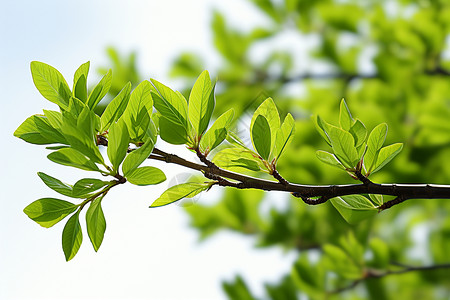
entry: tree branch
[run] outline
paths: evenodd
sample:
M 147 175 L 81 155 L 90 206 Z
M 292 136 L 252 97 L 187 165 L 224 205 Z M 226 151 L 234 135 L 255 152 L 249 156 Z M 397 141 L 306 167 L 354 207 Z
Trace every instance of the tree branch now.
M 222 180 L 218 185 L 232 187 L 242 189 L 258 189 L 268 191 L 278 191 L 291 192 L 294 196 L 302 199 L 306 204 L 313 205 L 322 204 L 332 198 L 341 196 L 359 194 L 375 194 L 395 196 L 398 198 L 387 202 L 379 207 L 380 210 L 387 209 L 404 201 L 410 199 L 450 199 L 450 185 L 414 184 L 380 184 L 374 183 L 366 178 L 362 184 L 334 185 L 323 185 L 319 186 L 295 184 L 287 182 L 276 182 L 257 178 L 225 170 L 216 166 L 212 167 L 188 161 L 176 155 L 167 153 L 155 148 L 149 158 L 175 164 L 199 171 L 215 180 L 219 177 L 226 178 L 239 182 L 240 183 L 231 182 L 227 180 Z M 315 197 L 320 197 L 317 199 L 312 199 Z

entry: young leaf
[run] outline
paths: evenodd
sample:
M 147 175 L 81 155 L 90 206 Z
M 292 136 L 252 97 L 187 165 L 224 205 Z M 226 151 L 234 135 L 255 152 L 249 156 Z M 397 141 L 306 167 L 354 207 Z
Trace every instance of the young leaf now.
M 34 117 L 34 121 L 37 129 L 42 136 L 50 140 L 54 143 L 68 144 L 67 140 L 66 139 L 59 130 L 55 128 L 50 125 L 49 120 L 44 116 L 35 115 Z
M 324 252 L 324 260 L 327 266 L 327 269 L 334 271 L 345 278 L 355 280 L 361 278 L 363 270 L 356 263 L 344 250 L 336 246 L 330 244 L 326 244 L 323 248 Z
M 133 151 L 127 155 L 123 163 L 122 168 L 123 173 L 126 178 L 131 172 L 132 172 L 140 166 L 142 162 L 146 160 L 150 155 L 151 154 L 154 147 L 154 141 L 150 139 L 148 139 L 141 147 L 136 150 Z
M 254 124 L 259 115 L 262 115 L 266 120 L 269 126 L 270 130 L 270 139 L 269 152 L 275 142 L 277 132 L 280 127 L 280 119 L 277 108 L 272 98 L 267 98 L 257 109 L 253 115 L 250 126 L 250 136 L 253 136 L 252 128 L 254 127 Z M 269 130 L 265 133 L 268 134 Z
M 84 76 L 87 81 L 87 79 L 88 75 L 90 66 L 90 62 L 88 61 L 80 66 L 76 71 L 74 75 L 73 84 L 74 88 L 77 84 L 77 83 L 82 76 Z
M 110 184 L 109 182 L 103 181 L 98 179 L 90 178 L 85 178 L 76 182 L 73 186 L 73 193 L 72 197 L 77 198 L 84 198 L 88 197 L 92 193 Z
M 129 145 L 130 138 L 127 127 L 124 121 L 122 119 L 117 123 L 113 123 L 110 128 L 108 135 L 108 141 L 107 154 L 109 159 L 113 166 L 113 173 L 116 173 L 120 165 L 126 156 Z
M 101 206 L 101 202 L 104 197 L 98 197 L 92 201 L 86 213 L 86 222 L 88 235 L 93 246 L 95 251 L 97 252 L 101 245 L 103 240 L 106 227 L 106 222 L 103 211 Z
M 51 66 L 41 62 L 33 61 L 30 66 L 34 84 L 39 91 L 43 97 L 59 106 L 63 109 L 67 109 L 71 95 L 71 92 L 69 86 L 60 72 Z
M 105 110 L 101 116 L 101 132 L 108 130 L 111 124 L 117 121 L 121 117 L 125 110 L 128 104 L 130 97 L 131 88 L 131 84 L 129 81 L 125 86 L 119 93 L 107 106 Z
M 88 157 L 93 161 L 104 165 L 104 161 L 95 140 L 95 126 L 96 124 L 95 113 L 85 106 L 83 110 L 78 117 L 75 118 L 71 113 L 63 113 L 63 123 L 60 130 L 63 132 L 64 136 L 71 146 Z
M 162 115 L 159 119 L 160 138 L 171 144 L 179 145 L 182 144 L 186 144 L 188 140 L 188 133 L 185 126 L 173 122 L 169 119 Z
M 369 135 L 367 142 L 367 149 L 366 153 L 364 157 L 364 162 L 367 172 L 370 173 L 374 166 L 376 162 L 379 151 L 384 143 L 386 136 L 388 128 L 386 123 L 382 123 L 377 126 L 373 129 Z
M 402 149 L 403 145 L 402 143 L 397 143 L 382 148 L 379 152 L 376 163 L 374 166 L 374 170 L 371 173 L 377 172 L 379 170 L 392 160 Z
M 379 195 L 369 194 L 369 198 L 375 203 L 375 205 L 379 206 L 383 204 L 384 203 L 383 196 L 384 195 Z
M 154 167 L 148 166 L 144 166 L 146 167 L 141 167 L 136 169 L 128 174 L 126 178 L 130 183 L 141 186 L 158 184 L 166 180 L 166 176 L 165 175 L 160 169 Z
M 334 153 L 339 160 L 343 163 L 345 167 L 350 168 L 355 167 L 359 160 L 359 157 L 354 145 L 355 145 L 354 139 L 352 135 L 348 132 L 340 128 L 330 125 L 327 132 L 330 139 L 331 143 Z
M 157 81 L 153 79 L 150 80 L 157 91 L 156 93 L 152 91 L 152 96 L 154 101 L 154 105 L 160 114 L 172 122 L 186 128 L 187 132 L 188 124 L 187 120 L 188 110 L 187 103 L 185 99 L 175 92 L 168 87 Z
M 208 71 L 204 70 L 200 75 L 196 81 L 191 91 L 189 99 L 188 113 L 189 119 L 197 136 L 201 136 L 207 128 L 211 115 L 208 116 L 207 114 L 212 111 L 209 107 L 215 103 L 210 101 L 211 100 L 210 95 L 212 91 L 212 87 L 210 77 Z
M 288 113 L 283 123 L 279 129 L 277 130 L 275 142 L 271 157 L 275 158 L 277 160 L 281 155 L 285 149 L 286 149 L 295 133 L 295 122 L 291 114 L 289 113 Z
M 213 184 L 210 182 L 208 183 L 185 183 L 173 186 L 165 191 L 159 198 L 154 201 L 150 207 L 158 207 L 170 204 L 184 198 L 191 198 L 195 196 L 201 192 L 206 190 Z
M 88 107 L 89 107 L 92 111 L 108 92 L 110 89 L 112 81 L 112 73 L 110 69 L 106 75 L 105 75 L 91 92 L 88 99 L 86 103 Z
M 240 148 L 227 148 L 220 151 L 214 156 L 212 161 L 218 166 L 225 169 L 233 171 L 241 171 L 238 169 L 242 168 L 254 171 L 266 170 L 267 169 L 259 158 L 257 154 L 251 151 Z
M 132 93 L 126 109 L 123 114 L 122 118 L 125 122 L 129 131 L 130 138 L 134 140 L 139 140 L 142 138 L 150 123 L 151 119 L 150 117 L 152 112 L 153 106 L 153 102 L 151 94 L 151 84 L 147 81 L 143 81 L 136 87 Z
M 200 147 L 201 151 L 207 155 L 212 150 L 222 143 L 225 138 L 226 138 L 227 134 L 227 129 L 231 124 L 234 114 L 234 110 L 230 109 L 223 114 L 215 121 L 211 127 L 203 136 L 200 141 Z
M 355 147 L 357 148 L 362 145 L 365 141 L 367 134 L 367 130 L 364 124 L 358 119 L 357 119 L 352 126 L 349 131 L 350 133 L 353 137 L 355 141 Z
M 345 170 L 345 168 L 342 164 L 336 157 L 336 156 L 328 152 L 319 150 L 320 151 L 316 151 L 316 157 L 321 161 L 325 163 L 341 169 Z
M 53 139 L 48 138 L 42 135 L 37 127 L 36 123 L 35 122 L 36 115 L 33 115 L 28 118 L 15 130 L 14 135 L 14 136 L 19 138 L 29 143 L 41 145 L 54 143 Z
M 341 128 L 345 130 L 345 131 L 349 131 L 352 126 L 354 121 L 349 110 L 347 105 L 344 99 L 343 98 L 340 104 L 340 110 L 339 121 Z
M 319 133 L 324 139 L 327 143 L 327 144 L 331 146 L 331 141 L 328 135 L 328 132 L 331 125 L 327 123 L 327 122 L 320 118 L 321 117 L 317 115 L 317 116 L 314 120 L 316 127 L 316 128 Z
M 61 194 L 70 197 L 72 197 L 73 191 L 73 189 L 71 185 L 64 183 L 57 179 L 44 173 L 38 171 L 38 175 L 41 179 L 48 187 Z
M 368 199 L 363 196 L 359 195 L 352 195 L 348 196 L 345 196 L 333 198 L 332 197 L 331 202 L 341 215 L 347 222 L 351 224 L 355 224 L 361 221 L 369 218 L 377 214 L 377 208 Z
M 49 160 L 59 164 L 70 166 L 82 169 L 84 170 L 101 172 L 95 163 L 90 160 L 84 155 L 78 151 L 72 148 L 63 148 L 51 153 L 47 156 Z
M 77 209 L 77 205 L 63 200 L 52 198 L 43 198 L 33 202 L 26 207 L 25 206 L 24 212 L 28 217 L 36 222 L 43 227 L 50 228 L 68 215 L 73 212 Z
M 67 222 L 63 230 L 62 237 L 62 245 L 66 260 L 67 261 L 71 260 L 77 253 L 81 245 L 82 241 L 82 234 L 81 227 L 79 221 L 79 211 L 73 215 Z
M 73 92 L 73 97 L 74 97 L 81 100 L 79 101 L 86 102 L 87 100 L 87 92 L 88 94 L 87 87 L 87 79 L 85 75 L 83 74 L 74 85 Z
M 251 136 L 253 145 L 255 149 L 263 159 L 268 160 L 271 149 L 271 129 L 267 120 L 263 115 L 258 115 L 254 122 L 251 128 L 252 135 Z

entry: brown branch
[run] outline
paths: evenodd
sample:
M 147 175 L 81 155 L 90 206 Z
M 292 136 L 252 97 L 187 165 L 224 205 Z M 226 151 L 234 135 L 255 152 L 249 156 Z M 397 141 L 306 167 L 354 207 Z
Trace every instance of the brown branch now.
M 389 201 L 379 207 L 380 211 L 389 208 L 408 199 L 450 199 L 450 186 L 447 185 L 443 186 L 427 184 L 376 184 L 369 180 L 365 183 L 360 184 L 338 185 L 323 185 L 319 186 L 295 184 L 287 182 L 287 184 L 256 178 L 225 170 L 218 167 L 211 168 L 207 166 L 188 161 L 176 155 L 167 153 L 155 148 L 149 158 L 176 164 L 195 170 L 200 171 L 206 174 L 214 175 L 240 182 L 239 184 L 228 181 L 223 181 L 221 186 L 228 186 L 241 189 L 258 189 L 268 191 L 278 191 L 291 192 L 293 196 L 301 198 L 304 202 L 310 205 L 315 205 L 324 203 L 332 198 L 340 196 L 359 194 L 375 194 L 396 196 L 400 199 Z M 312 199 L 315 197 L 320 197 L 317 199 Z

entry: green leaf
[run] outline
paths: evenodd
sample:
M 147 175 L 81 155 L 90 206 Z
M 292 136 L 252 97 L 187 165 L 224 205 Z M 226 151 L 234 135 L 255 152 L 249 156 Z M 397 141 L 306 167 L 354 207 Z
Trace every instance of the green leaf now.
M 363 196 L 359 195 L 352 195 L 348 196 L 345 196 L 333 198 L 330 200 L 333 205 L 339 212 L 346 221 L 351 224 L 355 224 L 361 221 L 369 218 L 377 214 L 377 208 L 368 199 Z
M 158 207 L 170 204 L 184 198 L 191 198 L 195 196 L 201 192 L 207 190 L 212 184 L 212 182 L 208 183 L 197 183 L 185 183 L 174 186 L 166 190 L 159 198 L 154 201 L 150 207 Z
M 110 69 L 91 92 L 87 101 L 87 105 L 92 111 L 108 92 L 110 90 L 112 81 L 112 73 Z
M 179 145 L 182 144 L 186 144 L 188 140 L 188 133 L 185 126 L 173 122 L 169 119 L 162 115 L 159 119 L 160 135 L 161 139 L 171 144 Z
M 327 123 L 327 122 L 320 118 L 321 117 L 317 115 L 316 119 L 315 117 L 314 119 L 317 131 L 318 131 L 320 135 L 324 138 L 327 143 L 327 144 L 331 146 L 331 141 L 328 135 L 328 132 L 331 125 Z
M 295 263 L 292 269 L 292 277 L 294 281 L 300 289 L 309 295 L 315 296 L 315 298 L 319 299 L 324 298 L 326 277 L 325 268 L 323 265 L 323 260 L 318 262 L 316 265 L 313 264 L 307 254 L 303 252 Z
M 116 173 L 120 165 L 126 156 L 129 145 L 130 138 L 127 127 L 124 121 L 122 119 L 117 123 L 113 123 L 110 128 L 108 135 L 108 141 L 107 154 L 109 159 L 113 166 L 113 173 Z
M 73 97 L 77 98 L 78 99 L 84 103 L 87 101 L 87 92 L 88 94 L 87 87 L 87 77 L 86 79 L 85 75 L 81 75 L 81 76 L 78 80 L 74 86 L 73 91 Z
M 346 103 L 344 99 L 343 98 L 340 104 L 340 110 L 339 121 L 341 128 L 345 130 L 345 131 L 349 131 L 350 129 L 353 125 L 354 120 L 353 119 Z
M 83 154 L 76 150 L 72 148 L 63 148 L 51 153 L 47 156 L 49 160 L 59 164 L 70 166 L 82 169 L 84 170 L 101 172 L 95 163 L 90 160 Z
M 220 116 L 213 124 L 209 130 L 205 133 L 200 141 L 200 147 L 201 151 L 207 155 L 212 150 L 222 143 L 227 136 L 228 129 L 231 124 L 232 120 L 234 116 L 234 110 L 230 109 Z
M 71 95 L 71 92 L 69 86 L 60 72 L 51 66 L 41 62 L 33 61 L 30 66 L 34 84 L 39 91 L 43 97 L 59 106 L 63 109 L 67 109 Z
M 155 107 L 160 114 L 172 122 L 180 126 L 185 128 L 187 132 L 188 124 L 187 120 L 188 110 L 187 103 L 185 99 L 177 93 L 172 90 L 168 87 L 157 81 L 153 79 L 151 81 L 158 93 L 152 92 Z
M 98 197 L 92 201 L 86 213 L 86 222 L 88 235 L 93 246 L 95 251 L 97 252 L 101 245 L 103 240 L 106 227 L 106 222 L 103 211 L 101 206 L 101 202 L 104 197 Z
M 34 120 L 36 127 L 40 134 L 54 143 L 68 144 L 67 140 L 66 139 L 59 130 L 53 127 L 52 126 L 49 122 L 48 118 L 44 116 L 35 115 Z
M 71 185 L 64 183 L 57 179 L 44 173 L 38 171 L 38 175 L 41 179 L 48 187 L 61 194 L 70 197 L 72 197 L 73 191 L 73 189 Z
M 384 143 L 387 133 L 388 127 L 386 123 L 382 123 L 377 126 L 373 129 L 369 135 L 367 142 L 367 149 L 366 153 L 364 157 L 364 164 L 368 173 L 371 173 L 371 171 L 374 167 L 375 163 L 376 163 L 379 151 L 382 147 Z
M 365 141 L 367 134 L 367 130 L 364 124 L 358 119 L 357 119 L 349 131 L 350 133 L 353 137 L 355 141 L 355 147 L 357 148 L 362 145 Z
M 63 123 L 61 129 L 66 139 L 72 147 L 85 155 L 95 162 L 102 164 L 104 164 L 103 158 L 96 143 L 95 126 L 96 122 L 95 113 L 85 106 L 83 110 L 78 117 L 76 117 L 69 113 L 63 113 Z
M 251 135 L 253 146 L 254 144 L 255 149 L 263 159 L 267 160 L 269 157 L 271 149 L 271 129 L 267 120 L 264 116 L 258 115 L 253 124 L 251 128 L 252 135 Z
M 132 93 L 126 109 L 123 114 L 122 118 L 125 122 L 129 131 L 130 138 L 134 140 L 138 140 L 142 139 L 147 129 L 150 125 L 153 106 L 153 102 L 151 94 L 151 84 L 147 81 L 143 81 L 134 89 Z
M 131 172 L 132 172 L 140 166 L 142 162 L 144 162 L 150 155 L 151 154 L 154 147 L 154 143 L 155 142 L 150 139 L 148 139 L 148 141 L 144 143 L 141 147 L 136 150 L 133 151 L 127 155 L 123 163 L 122 168 L 123 173 L 126 178 Z
M 327 132 L 331 142 L 331 145 L 336 156 L 343 164 L 346 168 L 351 168 L 355 167 L 359 160 L 359 157 L 354 145 L 355 145 L 354 139 L 352 135 L 348 132 L 340 128 L 330 125 Z
M 43 198 L 33 202 L 26 207 L 25 206 L 24 212 L 28 217 L 36 222 L 43 227 L 50 228 L 68 215 L 73 212 L 77 209 L 77 205 L 63 200 L 52 198 Z
M 90 62 L 88 61 L 80 66 L 76 71 L 74 75 L 73 84 L 74 88 L 76 86 L 80 78 L 83 76 L 84 76 L 86 81 L 88 76 L 90 66 Z
M 403 143 L 397 143 L 382 148 L 379 152 L 376 163 L 372 172 L 372 173 L 376 172 L 386 165 L 388 163 L 401 151 L 403 147 Z
M 73 193 L 72 197 L 77 198 L 85 198 L 89 197 L 92 193 L 110 184 L 110 182 L 108 182 L 93 178 L 85 178 L 76 182 L 73 186 Z
M 81 245 L 82 241 L 82 234 L 81 227 L 79 221 L 79 211 L 73 215 L 67 222 L 63 230 L 62 237 L 62 245 L 66 260 L 67 261 L 71 260 L 77 253 Z
M 253 132 L 254 124 L 259 115 L 262 115 L 266 120 L 269 126 L 270 130 L 266 132 L 266 136 L 270 131 L 269 139 L 270 143 L 269 148 L 269 153 L 271 149 L 272 149 L 276 139 L 277 132 L 280 127 L 280 119 L 277 108 L 272 98 L 267 98 L 257 109 L 253 115 L 250 126 L 250 136 L 253 137 Z M 258 122 L 264 122 L 263 120 Z
M 279 129 L 277 130 L 276 137 L 273 150 L 272 149 L 272 154 L 271 156 L 277 160 L 288 146 L 291 141 L 293 136 L 294 136 L 295 130 L 295 122 L 291 114 L 289 113 L 288 113 L 283 123 Z
M 128 174 L 126 178 L 130 183 L 141 186 L 158 184 L 166 180 L 166 176 L 165 175 L 160 169 L 154 167 L 148 166 L 144 166 L 146 167 L 141 167 L 136 169 Z
M 107 106 L 101 116 L 101 132 L 108 130 L 111 124 L 117 121 L 122 115 L 126 109 L 130 98 L 131 87 L 131 83 L 129 81 L 125 86 L 119 93 Z
M 41 145 L 54 143 L 53 139 L 48 138 L 42 135 L 39 131 L 35 122 L 36 115 L 33 115 L 28 118 L 15 130 L 14 135 L 14 136 L 19 138 L 29 143 Z
M 197 136 L 201 136 L 207 128 L 211 117 L 212 112 L 211 105 L 214 106 L 214 97 L 211 98 L 210 96 L 213 89 L 208 71 L 204 70 L 200 75 L 196 81 L 191 91 L 189 99 L 188 113 L 189 119 Z
M 212 161 L 218 166 L 225 169 L 233 171 L 238 171 L 242 168 L 254 171 L 266 170 L 267 169 L 259 158 L 257 154 L 251 151 L 240 148 L 227 148 L 220 151 L 214 156 Z
M 332 154 L 325 151 L 319 150 L 320 151 L 316 151 L 316 157 L 321 161 L 327 164 L 331 165 L 340 169 L 345 170 L 345 168 L 342 164 L 336 157 L 336 156 Z
M 384 195 L 378 195 L 370 194 L 368 195 L 371 200 L 375 203 L 375 205 L 379 206 L 383 204 L 384 203 L 383 196 Z

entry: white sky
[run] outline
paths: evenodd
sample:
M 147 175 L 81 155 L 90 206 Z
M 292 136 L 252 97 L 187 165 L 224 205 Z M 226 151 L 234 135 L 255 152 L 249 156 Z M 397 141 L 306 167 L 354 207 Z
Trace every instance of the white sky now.
M 0 149 L 2 160 L 0 187 L 0 299 L 225 299 L 220 287 L 221 280 L 233 278 L 235 274 L 242 274 L 257 292 L 262 292 L 262 282 L 272 282 L 289 269 L 293 256 L 276 249 L 254 251 L 252 239 L 224 232 L 205 243 L 198 245 L 196 232 L 188 227 L 188 219 L 179 206 L 173 205 L 158 209 L 148 209 L 149 204 L 168 186 L 164 182 L 160 188 L 123 186 L 110 192 L 103 203 L 107 224 L 107 230 L 103 244 L 98 253 L 94 253 L 86 233 L 79 254 L 66 264 L 61 246 L 61 233 L 65 222 L 48 229 L 42 228 L 26 217 L 22 209 L 34 200 L 45 197 L 59 197 L 41 182 L 35 172 L 42 171 L 71 183 L 85 176 L 86 172 L 56 165 L 47 160 L 45 148 L 28 144 L 12 136 L 13 131 L 30 115 L 46 109 L 56 109 L 49 102 L 42 98 L 32 83 L 28 64 L 33 60 L 43 61 L 59 69 L 70 83 L 74 71 L 81 63 L 91 60 L 91 71 L 106 63 L 105 46 L 115 45 L 123 54 L 137 49 L 142 74 L 156 78 L 170 85 L 167 75 L 171 60 L 182 50 L 191 50 L 202 53 L 213 66 L 216 57 L 212 50 L 209 26 L 212 8 L 219 7 L 240 27 L 248 28 L 264 20 L 242 1 L 197 0 L 133 1 L 95 1 L 91 0 L 63 1 L 3 1 L 0 13 L 0 100 L 2 113 L 0 130 L 2 145 Z M 208 202 L 208 195 L 201 197 L 200 202 Z

